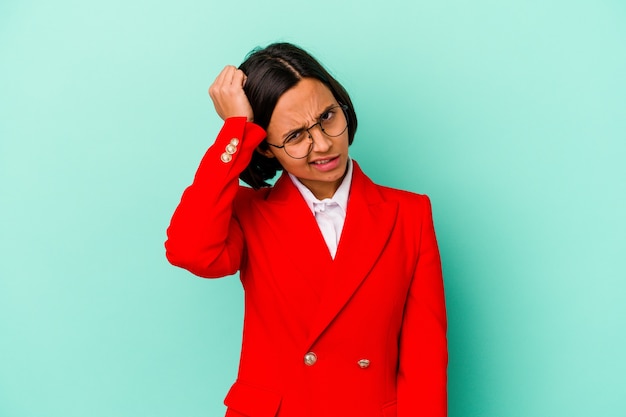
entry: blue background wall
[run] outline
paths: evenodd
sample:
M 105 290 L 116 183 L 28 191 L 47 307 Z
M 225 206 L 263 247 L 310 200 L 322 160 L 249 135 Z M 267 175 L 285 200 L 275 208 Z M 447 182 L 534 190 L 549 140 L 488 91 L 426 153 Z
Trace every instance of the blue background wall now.
M 203 153 L 221 126 L 205 91 L 225 63 L 238 65 L 251 48 L 281 39 L 298 43 L 316 55 L 351 92 L 361 121 L 352 154 L 376 182 L 431 195 L 445 272 L 450 328 L 450 416 L 455 417 L 623 417 L 626 413 L 626 306 L 626 180 L 626 4 L 617 0 L 492 1 L 478 0 L 354 2 L 222 1 L 184 0 L 170 3 L 135 0 L 82 1 L 4 0 L 0 10 L 0 417 L 57 417 L 218 416 L 223 413 L 222 398 L 235 377 L 241 331 L 242 293 L 237 278 L 204 281 L 166 264 L 162 245 L 170 216 Z

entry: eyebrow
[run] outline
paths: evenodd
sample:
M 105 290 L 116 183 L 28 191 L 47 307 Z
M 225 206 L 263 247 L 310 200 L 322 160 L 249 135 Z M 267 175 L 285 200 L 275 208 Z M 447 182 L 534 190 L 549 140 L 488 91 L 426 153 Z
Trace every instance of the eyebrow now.
M 319 114 L 316 119 L 316 123 L 318 123 L 322 115 L 329 110 L 334 107 L 338 105 L 338 104 L 334 103 L 336 104 L 331 104 L 326 106 Z M 307 129 L 305 128 L 307 127 L 297 127 L 299 128 L 294 128 L 290 130 L 282 136 L 283 141 L 284 140 L 292 134 L 298 131 Z M 302 126 L 306 126 L 306 123 L 305 125 Z

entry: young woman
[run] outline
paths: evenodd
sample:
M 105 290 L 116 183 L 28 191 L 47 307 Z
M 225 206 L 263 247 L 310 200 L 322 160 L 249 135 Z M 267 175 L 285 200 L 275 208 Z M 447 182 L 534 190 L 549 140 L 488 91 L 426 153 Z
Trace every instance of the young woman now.
M 165 252 L 170 262 L 202 277 L 215 278 L 239 273 L 245 292 L 244 332 L 238 377 L 226 397 L 227 417 L 442 417 L 447 414 L 446 383 L 447 352 L 445 307 L 441 267 L 428 197 L 373 184 L 347 152 L 357 129 L 357 118 L 348 93 L 312 56 L 292 44 L 278 43 L 253 52 L 238 69 L 227 65 L 208 90 L 224 126 L 201 162 L 193 182 L 185 191 L 169 226 Z M 279 170 L 284 171 L 273 187 L 266 182 Z M 253 188 L 239 186 L 240 178 Z

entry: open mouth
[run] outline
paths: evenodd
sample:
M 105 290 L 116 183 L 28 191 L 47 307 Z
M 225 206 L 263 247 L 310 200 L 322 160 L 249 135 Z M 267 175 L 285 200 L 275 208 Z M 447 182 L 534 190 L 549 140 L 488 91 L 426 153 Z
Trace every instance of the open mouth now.
M 318 165 L 322 165 L 327 164 L 336 160 L 337 158 L 338 160 L 338 156 L 334 156 L 336 157 L 332 157 L 325 159 L 319 159 L 312 162 L 311 163 L 311 164 Z
M 310 166 L 311 165 L 320 170 L 327 171 L 327 170 L 331 170 L 335 168 L 339 165 L 340 161 L 340 157 L 338 156 L 334 156 L 328 158 L 320 159 L 310 162 Z
M 325 159 L 323 160 L 319 160 L 312 162 L 313 164 L 317 165 L 321 165 L 329 163 L 333 159 Z M 334 159 L 336 158 L 332 158 Z

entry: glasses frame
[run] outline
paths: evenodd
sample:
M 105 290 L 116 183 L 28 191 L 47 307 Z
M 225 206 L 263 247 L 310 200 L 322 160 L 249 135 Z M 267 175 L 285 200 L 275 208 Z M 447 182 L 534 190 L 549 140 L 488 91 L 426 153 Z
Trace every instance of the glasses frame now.
M 322 125 L 321 114 L 317 122 L 305 129 L 309 136 L 310 141 L 309 148 L 308 152 L 304 156 L 300 157 L 295 157 L 287 152 L 286 147 L 286 143 L 288 139 L 284 140 L 282 145 L 277 145 L 267 142 L 271 146 L 279 149 L 283 149 L 288 156 L 294 159 L 303 159 L 309 156 L 312 151 L 314 147 L 314 140 L 310 130 L 314 128 L 315 126 L 319 126 L 320 130 L 325 136 L 333 138 L 341 135 L 345 132 L 349 125 L 349 120 L 347 111 L 349 106 L 340 103 L 327 109 L 324 113 L 332 110 L 338 107 L 342 109 L 346 120 L 346 126 L 339 134 L 335 135 L 330 135 L 323 129 Z

